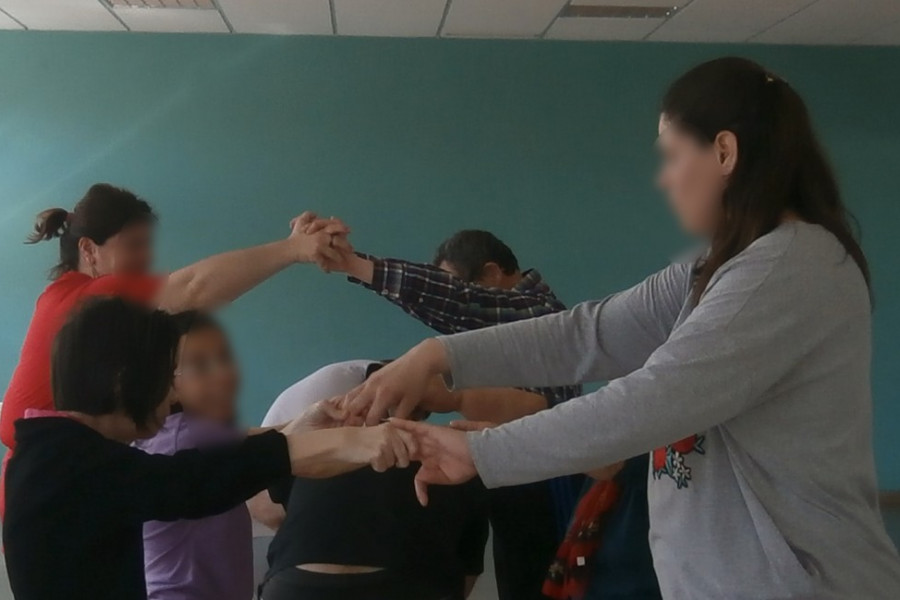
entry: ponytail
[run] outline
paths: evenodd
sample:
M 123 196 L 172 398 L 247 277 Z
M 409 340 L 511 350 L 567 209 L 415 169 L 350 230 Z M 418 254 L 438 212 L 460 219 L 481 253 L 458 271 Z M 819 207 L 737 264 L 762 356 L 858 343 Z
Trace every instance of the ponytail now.
M 37 215 L 33 232 L 26 238 L 26 243 L 30 244 L 59 238 L 60 260 L 50 271 L 50 278 L 55 279 L 66 272 L 79 270 L 79 254 L 78 243 L 81 238 L 85 237 L 100 245 L 129 225 L 140 223 L 154 223 L 156 218 L 150 205 L 128 190 L 103 183 L 92 185 L 85 195 L 77 204 L 71 213 L 64 208 L 54 208 L 43 211 Z
M 34 230 L 27 238 L 26 243 L 33 244 L 42 241 L 47 241 L 64 235 L 69 218 L 69 213 L 66 209 L 60 208 L 51 208 L 43 211 L 37 215 L 34 226 Z

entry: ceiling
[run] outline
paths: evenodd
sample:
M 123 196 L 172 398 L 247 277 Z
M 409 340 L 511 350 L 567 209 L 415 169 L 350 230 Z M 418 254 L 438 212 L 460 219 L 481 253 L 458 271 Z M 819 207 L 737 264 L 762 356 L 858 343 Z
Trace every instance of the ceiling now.
M 0 29 L 171 32 L 248 33 L 286 35 L 334 35 L 361 36 L 529 38 L 580 40 L 637 40 L 695 42 L 749 42 L 779 44 L 900 45 L 900 0 L 0 0 Z

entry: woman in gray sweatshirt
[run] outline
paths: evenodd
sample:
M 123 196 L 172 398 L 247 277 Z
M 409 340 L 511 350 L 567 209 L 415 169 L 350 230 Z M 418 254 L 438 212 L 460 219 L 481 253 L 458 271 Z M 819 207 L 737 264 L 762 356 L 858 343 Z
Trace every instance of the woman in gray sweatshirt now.
M 594 469 L 647 451 L 652 453 L 649 483 L 652 552 L 663 594 L 666 599 L 900 599 L 900 557 L 886 534 L 879 511 L 871 435 L 871 307 L 866 260 L 852 233 L 833 175 L 815 138 L 803 100 L 787 83 L 750 61 L 728 57 L 700 65 L 679 78 L 664 97 L 658 142 L 664 158 L 659 180 L 684 228 L 709 239 L 709 250 L 698 260 L 669 266 L 631 289 L 556 315 L 423 342 L 348 397 L 352 408 L 377 421 L 390 407 L 403 416 L 418 402 L 430 376 L 443 372 L 456 387 L 561 385 L 574 382 L 609 381 L 602 389 L 544 412 L 475 434 L 398 421 L 396 425 L 415 432 L 422 466 L 416 478 L 420 500 L 427 501 L 426 484 L 457 483 L 479 474 L 488 487 L 518 484 Z

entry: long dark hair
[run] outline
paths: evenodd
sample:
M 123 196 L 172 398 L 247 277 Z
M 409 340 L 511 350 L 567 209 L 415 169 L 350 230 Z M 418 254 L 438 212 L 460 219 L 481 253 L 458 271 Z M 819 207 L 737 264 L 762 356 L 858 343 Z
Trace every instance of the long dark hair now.
M 694 301 L 698 301 L 716 270 L 759 238 L 775 229 L 789 210 L 804 221 L 822 226 L 835 236 L 860 268 L 867 284 L 871 287 L 868 263 L 851 226 L 855 221 L 842 202 L 837 182 L 826 156 L 814 133 L 805 103 L 790 85 L 755 62 L 743 58 L 729 57 L 706 62 L 685 73 L 670 86 L 663 99 L 661 111 L 670 122 L 706 143 L 712 143 L 721 132 L 730 131 L 737 137 L 738 158 L 722 198 L 722 219 L 713 237 L 710 252 L 700 264 L 693 290 Z
M 79 266 L 78 240 L 85 236 L 100 246 L 130 224 L 155 222 L 156 218 L 150 205 L 130 191 L 105 183 L 99 183 L 91 186 L 83 197 L 76 205 L 71 213 L 63 208 L 46 209 L 37 215 L 34 229 L 25 242 L 31 244 L 59 237 L 60 261 L 50 271 L 50 279 L 55 279 L 67 271 L 77 270 Z

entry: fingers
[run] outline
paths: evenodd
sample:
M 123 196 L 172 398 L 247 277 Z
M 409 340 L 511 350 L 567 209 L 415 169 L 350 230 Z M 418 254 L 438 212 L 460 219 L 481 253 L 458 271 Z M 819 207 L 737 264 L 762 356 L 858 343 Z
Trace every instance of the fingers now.
M 367 384 L 363 383 L 346 394 L 344 402 L 350 416 L 359 417 L 367 413 L 370 402 L 366 393 Z
M 390 425 L 384 425 L 390 433 L 389 434 L 389 439 L 391 443 L 395 461 L 394 462 L 394 466 L 401 468 L 405 468 L 409 466 L 410 462 L 410 458 L 409 451 L 406 444 L 401 436 L 399 431 L 395 431 Z
M 332 423 L 344 423 L 347 419 L 347 409 L 343 406 L 341 397 L 333 398 L 321 401 L 320 406 L 323 413 Z
M 481 431 L 485 429 L 496 427 L 497 424 L 487 421 L 478 421 L 457 420 L 449 422 L 449 427 L 460 431 L 464 431 L 468 432 L 473 431 Z
M 420 504 L 425 508 L 428 504 L 428 485 L 423 481 L 419 479 L 419 475 L 422 471 L 421 467 L 417 474 L 414 483 L 416 496 Z

